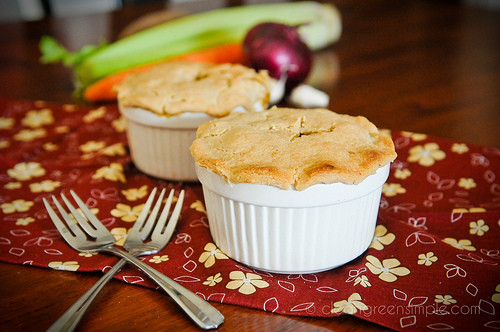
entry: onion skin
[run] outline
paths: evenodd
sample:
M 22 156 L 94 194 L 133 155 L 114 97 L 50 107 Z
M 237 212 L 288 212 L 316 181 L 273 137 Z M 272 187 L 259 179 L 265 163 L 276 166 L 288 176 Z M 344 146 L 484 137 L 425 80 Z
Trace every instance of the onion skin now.
M 249 60 L 252 67 L 257 70 L 264 69 L 268 71 L 270 76 L 279 80 L 284 75 L 286 75 L 286 91 L 290 91 L 295 87 L 305 81 L 312 67 L 313 57 L 312 52 L 306 44 L 301 39 L 297 29 L 299 27 L 289 26 L 279 23 L 267 22 L 256 25 L 248 32 L 243 42 L 243 49 Z

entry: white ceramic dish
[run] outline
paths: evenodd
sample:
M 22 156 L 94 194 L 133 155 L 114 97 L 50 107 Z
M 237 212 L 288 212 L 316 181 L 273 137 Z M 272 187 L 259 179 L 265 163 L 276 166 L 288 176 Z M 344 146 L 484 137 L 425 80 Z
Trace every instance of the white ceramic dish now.
M 145 173 L 158 178 L 185 181 L 198 181 L 194 166 L 194 161 L 189 151 L 189 147 L 196 137 L 196 130 L 200 124 L 214 118 L 204 113 L 183 113 L 177 116 L 167 117 L 161 117 L 151 112 L 138 108 L 120 108 L 121 113 L 127 120 L 127 136 L 132 160 L 138 169 Z
M 314 185 L 302 191 L 280 189 L 272 186 L 243 183 L 237 184 L 229 184 L 220 176 L 196 164 L 196 171 L 203 188 L 211 235 L 218 248 L 235 260 L 256 269 L 279 273 L 310 273 L 328 270 L 347 263 L 362 254 L 369 246 L 372 240 L 377 218 L 383 183 L 388 179 L 389 163 L 357 185 L 348 185 L 341 183 Z

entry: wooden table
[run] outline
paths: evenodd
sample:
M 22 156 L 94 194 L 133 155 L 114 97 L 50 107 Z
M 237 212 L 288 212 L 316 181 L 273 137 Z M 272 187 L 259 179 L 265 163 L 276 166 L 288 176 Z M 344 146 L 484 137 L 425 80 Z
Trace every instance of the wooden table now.
M 316 65 L 319 69 L 310 82 L 330 94 L 331 100 L 330 108 L 338 112 L 365 116 L 382 128 L 419 132 L 463 142 L 500 147 L 500 39 L 500 13 L 447 1 L 383 0 L 354 2 L 346 0 L 337 0 L 336 4 L 342 13 L 344 30 L 341 40 L 332 47 L 317 54 Z M 1 24 L 0 79 L 2 83 L 0 98 L 40 99 L 63 103 L 81 103 L 72 99 L 71 71 L 60 65 L 39 65 L 38 41 L 44 33 L 54 36 L 70 48 L 75 49 L 85 44 L 96 43 L 102 38 L 113 40 L 126 25 L 143 14 L 165 9 L 165 4 L 149 4 L 136 7 L 128 7 L 114 13 L 72 18 L 51 18 L 38 22 Z M 0 330 L 43 331 L 100 277 L 100 273 L 72 273 L 0 263 Z M 197 329 L 162 292 L 112 281 L 103 291 L 78 327 L 82 331 L 176 330 L 180 332 Z M 320 319 L 282 316 L 235 306 L 214 304 L 227 318 L 220 331 L 286 330 L 384 330 L 380 326 L 347 316 L 330 319 Z

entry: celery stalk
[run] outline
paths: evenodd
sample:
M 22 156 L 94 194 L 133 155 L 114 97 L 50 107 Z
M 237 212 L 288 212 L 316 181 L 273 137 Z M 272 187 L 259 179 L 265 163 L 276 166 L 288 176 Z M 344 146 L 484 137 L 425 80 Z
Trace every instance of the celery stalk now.
M 311 1 L 279 3 L 230 7 L 181 17 L 147 29 L 110 44 L 83 48 L 81 52 L 72 53 L 61 50 L 61 46 L 48 38 L 42 39 L 40 47 L 42 51 L 42 61 L 49 62 L 61 61 L 67 65 L 73 66 L 77 87 L 84 88 L 93 82 L 112 73 L 145 64 L 187 53 L 227 43 L 242 41 L 247 31 L 256 24 L 267 21 L 272 21 L 292 25 L 301 25 L 299 31 L 303 36 L 304 40 L 312 50 L 322 48 L 336 41 L 340 36 L 341 26 L 339 13 L 333 5 L 326 5 Z M 53 49 L 56 55 L 50 54 Z

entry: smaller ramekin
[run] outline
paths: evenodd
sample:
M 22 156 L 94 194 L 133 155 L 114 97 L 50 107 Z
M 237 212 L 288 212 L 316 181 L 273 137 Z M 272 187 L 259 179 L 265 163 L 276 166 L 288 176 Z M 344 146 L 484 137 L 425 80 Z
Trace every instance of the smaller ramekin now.
M 196 137 L 196 130 L 201 123 L 214 119 L 205 113 L 183 113 L 179 115 L 169 117 L 156 115 L 152 112 L 138 108 L 120 107 L 120 111 L 127 120 L 127 135 L 132 161 L 139 170 L 149 175 L 163 179 L 182 181 L 198 181 L 193 158 L 190 153 L 189 148 Z
M 390 164 L 386 164 L 357 185 L 349 185 L 341 183 L 314 185 L 302 191 L 281 189 L 273 186 L 246 183 L 230 184 L 218 175 L 196 164 L 196 172 L 202 185 L 211 235 L 218 248 L 234 260 L 253 268 L 270 272 L 288 274 L 313 273 L 332 269 L 353 260 L 364 252 L 369 246 L 372 240 L 377 219 L 382 187 L 388 177 Z

